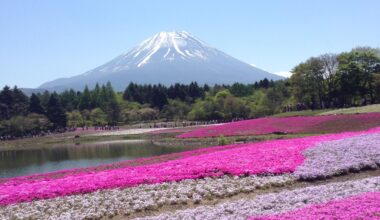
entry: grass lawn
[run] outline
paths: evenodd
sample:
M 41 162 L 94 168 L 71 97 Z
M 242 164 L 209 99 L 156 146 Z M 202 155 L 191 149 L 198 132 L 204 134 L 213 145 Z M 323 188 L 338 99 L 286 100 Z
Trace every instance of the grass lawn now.
M 272 116 L 274 117 L 281 117 L 302 116 L 310 116 L 321 115 L 342 114 L 348 114 L 365 113 L 376 112 L 380 112 L 380 104 L 373 104 L 375 105 L 370 105 L 358 107 L 345 108 L 337 109 L 333 109 L 314 110 L 310 110 L 298 111 L 279 113 Z
M 305 110 L 303 111 L 297 111 L 289 112 L 279 113 L 272 116 L 275 117 L 283 117 L 300 116 L 313 116 L 321 114 L 330 110 Z
M 322 115 L 339 114 L 348 114 L 363 113 L 376 112 L 380 112 L 380 104 L 373 104 L 375 105 L 370 105 L 358 107 L 345 108 L 333 110 L 322 112 L 318 115 Z

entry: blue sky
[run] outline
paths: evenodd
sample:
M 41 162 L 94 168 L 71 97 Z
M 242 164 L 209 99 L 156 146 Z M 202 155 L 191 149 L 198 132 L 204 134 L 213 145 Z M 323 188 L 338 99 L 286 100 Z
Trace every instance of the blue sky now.
M 380 47 L 380 0 L 284 0 L 240 1 L 194 0 L 190 1 L 140 0 L 105 0 L 101 1 L 91 0 L 68 0 L 62 1 L 40 0 L 0 0 L 0 86 L 16 84 L 20 87 L 36 87 L 44 82 L 61 77 L 67 77 L 79 74 L 98 66 L 126 51 L 143 40 L 160 31 L 186 30 L 211 45 L 241 60 L 271 72 L 289 71 L 300 62 L 310 57 L 325 53 L 346 51 L 356 46 Z

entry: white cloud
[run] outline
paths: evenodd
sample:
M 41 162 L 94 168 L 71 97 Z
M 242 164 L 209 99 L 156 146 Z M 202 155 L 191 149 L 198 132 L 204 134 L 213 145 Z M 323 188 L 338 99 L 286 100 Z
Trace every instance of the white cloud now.
M 254 64 L 250 64 L 251 66 L 256 67 L 258 66 Z
M 275 72 L 274 74 L 282 76 L 288 78 L 292 75 L 292 73 L 288 71 L 278 71 L 280 72 Z

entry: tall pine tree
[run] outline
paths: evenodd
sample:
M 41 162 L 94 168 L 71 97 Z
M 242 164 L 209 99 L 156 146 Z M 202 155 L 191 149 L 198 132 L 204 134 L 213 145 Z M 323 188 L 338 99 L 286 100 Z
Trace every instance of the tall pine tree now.
M 0 120 L 7 120 L 11 118 L 12 108 L 13 98 L 12 94 L 12 90 L 7 86 L 6 85 L 0 93 Z
M 81 96 L 80 103 L 79 101 L 79 106 L 78 106 L 80 110 L 86 110 L 84 109 L 90 110 L 92 109 L 92 105 L 91 94 L 88 88 L 88 86 L 86 86 Z
M 61 104 L 57 94 L 53 93 L 50 97 L 50 98 L 47 105 L 47 116 L 49 120 L 53 123 L 56 128 L 62 128 L 66 127 L 67 120 L 66 115 L 64 109 Z
M 29 101 L 28 97 L 19 89 L 15 86 L 12 91 L 12 107 L 11 105 L 12 113 L 12 117 L 18 115 L 25 115 L 28 113 Z
M 34 93 L 31 95 L 29 107 L 29 111 L 30 113 L 45 114 L 45 112 L 41 104 L 40 98 L 35 94 Z
M 164 90 L 161 85 L 157 85 L 159 86 L 153 86 L 151 98 L 151 105 L 160 109 L 161 110 L 168 102 L 167 96 Z

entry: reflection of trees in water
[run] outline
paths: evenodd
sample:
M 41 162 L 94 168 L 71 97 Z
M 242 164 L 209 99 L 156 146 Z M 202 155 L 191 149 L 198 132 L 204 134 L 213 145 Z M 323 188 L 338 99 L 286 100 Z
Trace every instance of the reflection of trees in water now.
M 92 159 L 108 159 L 124 157 L 132 159 L 136 158 L 153 156 L 178 152 L 185 150 L 189 150 L 189 148 L 156 146 L 149 142 L 123 143 L 106 143 L 98 143 L 79 145 L 75 145 L 75 144 L 63 147 L 57 147 L 38 149 L 1 151 L 0 154 L 0 169 L 11 169 L 49 162 L 55 162 L 71 160 Z M 65 170 L 65 167 L 61 168 Z

